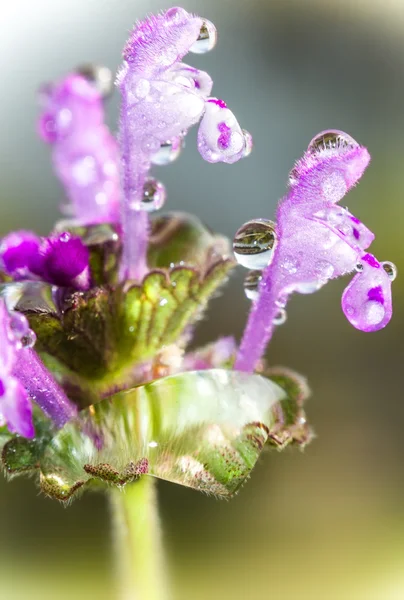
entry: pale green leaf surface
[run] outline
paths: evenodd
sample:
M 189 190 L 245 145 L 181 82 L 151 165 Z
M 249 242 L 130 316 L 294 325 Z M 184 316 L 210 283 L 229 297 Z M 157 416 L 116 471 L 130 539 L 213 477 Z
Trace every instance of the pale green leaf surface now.
M 266 443 L 275 418 L 273 406 L 287 396 L 284 390 L 276 384 L 262 376 L 218 369 L 174 375 L 115 395 L 81 412 L 79 419 L 66 425 L 51 441 L 41 459 L 41 484 L 44 492 L 61 499 L 68 499 L 74 491 L 94 478 L 121 485 L 144 473 L 219 496 L 229 496 L 235 493 L 249 475 Z

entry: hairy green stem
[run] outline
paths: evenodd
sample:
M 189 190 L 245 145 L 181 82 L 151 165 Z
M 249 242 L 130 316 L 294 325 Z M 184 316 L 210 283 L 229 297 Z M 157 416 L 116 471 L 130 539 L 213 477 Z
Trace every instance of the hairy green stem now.
M 115 557 L 116 563 L 118 596 L 119 600 L 168 600 L 165 569 L 161 544 L 161 534 L 157 507 L 156 480 L 149 476 L 142 476 L 139 480 L 125 486 L 123 490 L 111 489 L 111 495 L 115 544 Z

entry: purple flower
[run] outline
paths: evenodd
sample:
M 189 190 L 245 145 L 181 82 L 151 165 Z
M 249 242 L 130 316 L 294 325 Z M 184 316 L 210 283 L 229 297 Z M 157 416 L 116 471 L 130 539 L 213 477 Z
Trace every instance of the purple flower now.
M 80 239 L 66 232 L 47 238 L 40 238 L 30 232 L 20 231 L 4 236 L 0 246 L 0 259 L 5 272 L 16 280 L 38 279 L 62 287 L 71 287 L 81 290 L 88 289 L 90 281 L 89 260 L 89 251 Z
M 10 316 L 5 305 L 4 301 L 0 300 L 0 418 L 0 422 L 6 423 L 10 431 L 29 438 L 34 437 L 34 428 L 32 420 L 32 406 L 27 392 L 17 377 L 13 376 L 13 371 L 19 353 L 24 352 L 21 340 L 30 332 L 27 320 L 21 315 Z
M 45 281 L 63 287 L 73 287 L 77 289 L 84 290 L 88 288 L 90 275 L 89 268 L 89 251 L 83 243 L 81 239 L 65 232 L 57 236 L 44 239 L 40 247 L 39 258 L 36 273 Z
M 27 438 L 33 438 L 35 433 L 32 416 L 32 407 L 31 400 L 34 400 L 47 416 L 51 418 L 57 427 L 61 427 L 69 420 L 77 416 L 77 410 L 45 367 L 33 349 L 36 341 L 36 335 L 31 329 L 25 316 L 15 311 L 9 312 L 4 300 L 0 298 L 0 425 L 6 424 L 9 430 Z
M 0 247 L 0 257 L 3 269 L 7 274 L 12 276 L 16 280 L 22 280 L 28 278 L 33 272 L 34 265 L 39 254 L 40 238 L 33 233 L 28 231 L 17 231 L 7 235 L 1 240 Z
M 190 128 L 202 118 L 198 138 L 198 149 L 204 159 L 210 162 L 220 162 L 232 163 L 249 154 L 252 147 L 251 136 L 242 130 L 233 114 L 223 101 L 209 97 L 212 87 L 212 80 L 208 75 L 181 62 L 183 57 L 189 52 L 203 53 L 212 49 L 215 44 L 217 35 L 213 24 L 189 13 L 183 9 L 174 7 L 159 15 L 150 17 L 135 26 L 123 52 L 124 62 L 116 79 L 121 93 L 121 113 L 120 136 L 123 170 L 124 204 L 122 216 L 124 236 L 123 276 L 140 280 L 147 271 L 146 258 L 148 219 L 146 212 L 153 208 L 153 189 L 156 189 L 155 207 L 161 207 L 161 194 L 155 181 L 147 178 L 152 163 L 167 164 L 177 157 L 180 141 Z
M 276 325 L 281 324 L 286 319 L 285 307 L 291 292 L 311 293 L 319 289 L 329 280 L 354 271 L 359 271 L 343 294 L 342 303 L 343 310 L 350 323 L 362 331 L 374 331 L 385 327 L 392 315 L 391 283 L 395 275 L 395 267 L 390 263 L 380 263 L 366 251 L 375 235 L 346 209 L 336 205 L 360 179 L 370 160 L 367 150 L 345 133 L 337 131 L 319 133 L 311 142 L 304 156 L 296 165 L 290 174 L 289 191 L 279 204 L 276 225 L 269 221 L 257 220 L 244 225 L 236 235 L 234 245 L 236 257 L 244 266 L 263 271 L 257 279 L 257 292 L 236 362 L 236 369 L 252 371 L 263 353 Z
M 141 280 L 148 271 L 146 260 L 149 233 L 148 213 L 162 207 L 166 196 L 164 186 L 149 175 L 151 166 L 168 164 L 180 155 L 184 137 L 189 128 L 202 119 L 198 139 L 198 150 L 207 161 L 231 163 L 249 154 L 252 147 L 251 135 L 242 130 L 224 101 L 210 98 L 213 82 L 208 74 L 182 62 L 188 52 L 203 53 L 213 48 L 217 35 L 215 25 L 180 8 L 173 8 L 135 25 L 123 53 L 124 62 L 116 80 L 122 98 L 119 140 L 121 148 L 104 123 L 105 69 L 84 68 L 41 90 L 41 113 L 38 123 L 38 131 L 42 140 L 51 145 L 54 168 L 64 186 L 69 204 L 67 211 L 73 219 L 67 227 L 77 226 L 85 229 L 92 225 L 113 224 L 113 231 L 123 231 L 122 279 Z M 5 236 L 0 243 L 0 267 L 14 281 L 42 281 L 58 287 L 84 291 L 94 286 L 90 266 L 89 249 L 79 237 L 66 232 L 42 238 L 29 231 L 18 231 Z M 13 397 L 16 411 L 30 406 L 27 398 L 32 397 L 58 428 L 78 412 L 34 350 L 13 342 L 3 348 L 4 357 L 11 355 L 13 360 L 3 361 L 0 391 L 11 407 Z M 96 247 L 94 267 L 98 274 L 102 263 L 108 271 L 115 264 L 111 251 L 121 252 L 119 233 L 98 232 L 88 237 Z M 31 435 L 33 430 L 14 424 L 15 419 L 4 409 L 2 413 L 11 430 Z M 230 345 L 225 341 L 209 353 L 209 361 L 213 364 Z M 61 342 L 47 339 L 41 350 L 46 354 L 49 348 L 58 348 Z M 28 285 L 14 290 L 28 290 L 28 294 L 37 288 Z M 25 318 L 21 317 L 30 337 L 35 340 Z M 3 319 L 9 318 L 2 300 Z M 113 245 L 103 247 L 100 238 Z M 87 338 L 79 348 L 81 352 L 88 342 Z M 57 289 L 52 289 L 53 299 L 57 297 Z M 120 181 L 120 164 L 122 164 L 122 187 Z M 55 331 L 44 326 L 46 334 Z M 91 350 L 104 352 L 96 346 Z
M 42 91 L 42 112 L 39 122 L 40 136 L 52 146 L 54 166 L 65 188 L 73 220 L 64 232 L 60 223 L 51 237 L 43 238 L 24 230 L 5 235 L 0 244 L 0 267 L 13 282 L 40 281 L 51 285 L 11 284 L 0 301 L 0 419 L 11 431 L 30 438 L 33 434 L 31 399 L 35 401 L 57 429 L 77 416 L 78 408 L 94 404 L 114 393 L 166 375 L 195 370 L 231 368 L 263 372 L 265 365 L 261 358 L 276 326 L 286 320 L 285 306 L 292 292 L 313 293 L 329 280 L 357 270 L 342 297 L 342 308 L 349 321 L 359 330 L 372 331 L 385 327 L 392 315 L 391 282 L 396 275 L 393 263 L 381 262 L 367 252 L 375 234 L 338 203 L 359 180 L 370 160 L 367 150 L 341 131 L 319 133 L 290 174 L 288 193 L 279 204 L 276 224 L 264 218 L 247 222 L 236 234 L 234 248 L 237 261 L 252 270 L 246 278 L 246 293 L 254 302 L 239 350 L 233 338 L 223 338 L 205 348 L 186 352 L 193 326 L 207 300 L 232 267 L 226 240 L 207 234 L 201 225 L 170 217 L 149 236 L 149 213 L 162 207 L 166 197 L 165 187 L 150 175 L 152 165 L 168 165 L 180 155 L 188 128 L 199 123 L 197 149 L 207 162 L 232 164 L 251 153 L 252 140 L 223 100 L 211 96 L 213 83 L 208 74 L 181 61 L 188 52 L 203 53 L 214 47 L 218 35 L 213 24 L 180 8 L 173 8 L 136 24 L 123 51 L 123 64 L 116 79 L 121 96 L 119 145 L 104 124 L 103 86 L 90 68 L 70 75 Z M 48 372 L 34 348 L 36 337 L 25 317 L 16 310 L 24 311 L 39 338 L 36 348 L 52 368 Z
M 117 221 L 119 216 L 119 197 L 120 193 L 119 172 L 119 159 L 117 142 L 104 123 L 104 114 L 101 91 L 83 76 L 78 74 L 71 74 L 55 85 L 47 86 L 42 92 L 41 96 L 43 108 L 38 125 L 40 135 L 44 141 L 52 145 L 54 167 L 65 188 L 70 205 L 68 211 L 79 223 L 86 224 Z

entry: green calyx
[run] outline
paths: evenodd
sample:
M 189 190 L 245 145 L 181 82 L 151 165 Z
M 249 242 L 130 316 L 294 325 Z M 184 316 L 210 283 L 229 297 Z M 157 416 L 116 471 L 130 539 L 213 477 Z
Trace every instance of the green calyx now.
M 301 409 L 302 398 L 287 393 L 293 386 L 293 374 L 283 374 L 283 387 L 261 375 L 251 375 L 222 369 L 182 373 L 167 377 L 116 394 L 81 411 L 78 418 L 57 431 L 50 431 L 36 415 L 37 437 L 31 441 L 16 437 L 3 438 L 2 461 L 6 473 L 11 476 L 29 472 L 39 472 L 40 487 L 45 494 L 63 501 L 70 500 L 80 489 L 110 485 L 120 487 L 142 476 L 151 476 L 163 479 L 220 497 L 228 497 L 236 493 L 250 474 L 264 448 L 273 446 L 274 436 L 302 446 L 309 441 L 310 431 L 307 425 L 302 437 Z M 292 413 L 300 420 L 291 422 Z
M 15 309 L 26 315 L 37 337 L 35 349 L 65 388 L 70 398 L 82 408 L 96 402 L 116 390 L 131 387 L 140 382 L 135 371 L 144 364 L 153 362 L 160 351 L 174 344 L 181 349 L 187 340 L 183 336 L 202 315 L 210 298 L 226 280 L 235 263 L 229 256 L 229 243 L 224 238 L 214 235 L 194 217 L 175 213 L 156 218 L 152 225 L 148 256 L 150 271 L 141 282 L 119 281 L 119 267 L 122 250 L 119 233 L 112 225 L 99 225 L 88 227 L 67 227 L 63 222 L 56 228 L 80 236 L 89 249 L 91 278 L 92 285 L 88 291 L 77 291 L 70 289 L 55 289 L 49 284 L 31 281 L 3 285 L 2 295 L 11 298 Z
M 195 322 L 201 315 L 211 295 L 223 281 L 232 267 L 232 261 L 224 260 L 214 265 L 203 277 L 193 268 L 179 267 L 166 271 L 151 271 L 139 285 L 125 283 L 114 287 L 97 287 L 85 292 L 74 292 L 65 297 L 62 310 L 46 312 L 31 310 L 24 311 L 37 335 L 37 350 L 57 361 L 66 377 L 79 378 L 98 384 L 100 388 L 112 385 L 125 376 L 125 371 L 137 363 L 148 361 L 154 357 L 161 348 L 178 342 L 187 326 Z

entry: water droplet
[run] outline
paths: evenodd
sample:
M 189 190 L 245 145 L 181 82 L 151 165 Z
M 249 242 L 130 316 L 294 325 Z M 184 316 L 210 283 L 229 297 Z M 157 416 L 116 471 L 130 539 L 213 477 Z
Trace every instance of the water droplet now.
M 153 164 L 163 166 L 169 164 L 177 159 L 180 154 L 183 147 L 183 140 L 182 136 L 179 136 L 172 139 L 173 140 L 168 140 L 161 145 L 159 150 L 153 155 L 151 159 Z
M 281 265 L 289 274 L 294 274 L 297 272 L 299 265 L 299 260 L 292 256 L 286 256 Z
M 217 40 L 217 32 L 216 28 L 213 23 L 207 20 L 203 20 L 203 21 L 199 35 L 197 39 L 191 47 L 190 51 L 197 54 L 203 54 L 213 49 L 216 44 Z
M 307 152 L 311 154 L 316 154 L 332 150 L 346 150 L 358 147 L 358 143 L 349 135 L 339 130 L 322 131 L 313 138 L 308 147 Z
M 364 267 L 362 263 L 358 262 L 355 266 L 355 270 L 358 272 L 362 272 L 364 269 Z
M 243 155 L 244 157 L 248 157 L 251 153 L 253 149 L 253 140 L 252 136 L 247 130 L 243 129 L 242 130 L 244 141 L 244 146 Z
M 151 177 L 146 180 L 143 190 L 143 195 L 140 208 L 143 210 L 151 212 L 155 211 L 161 208 L 164 204 L 166 197 L 166 191 L 164 185 L 160 182 L 154 178 Z
M 92 64 L 87 64 L 78 67 L 77 72 L 79 74 L 86 78 L 89 82 L 93 84 L 100 93 L 102 97 L 108 96 L 112 91 L 113 78 L 111 70 L 104 66 Z
M 387 274 L 390 280 L 393 281 L 396 279 L 397 275 L 397 268 L 395 264 L 391 262 L 387 261 L 385 261 L 381 263 L 382 267 Z
M 293 286 L 293 289 L 297 292 L 301 294 L 310 294 L 315 292 L 319 290 L 324 284 L 324 282 L 318 281 L 312 281 L 310 282 L 304 282 L 298 283 Z
M 257 270 L 262 269 L 269 265 L 272 259 L 273 253 L 277 243 L 276 225 L 273 221 L 262 219 L 255 219 L 244 224 L 237 232 L 234 238 L 233 244 L 233 248 L 236 259 L 241 265 L 247 268 Z
M 259 270 L 251 270 L 245 278 L 244 283 L 244 291 L 247 299 L 252 300 L 256 300 L 259 295 L 259 290 L 258 292 L 260 282 L 262 278 L 262 272 Z
M 34 331 L 30 329 L 26 332 L 26 333 L 21 339 L 20 341 L 23 348 L 30 348 L 34 347 L 35 343 L 36 343 L 37 337 Z
M 289 173 L 288 178 L 288 185 L 291 186 L 295 185 L 299 179 L 299 171 L 297 165 L 295 165 L 291 170 Z
M 165 13 L 164 18 L 165 16 L 165 24 L 168 25 L 174 24 L 178 23 L 187 19 L 188 15 L 187 11 L 184 9 L 180 7 L 175 7 L 168 9 Z
M 62 232 L 59 237 L 59 241 L 65 243 L 69 242 L 71 238 L 71 234 L 68 232 Z
M 280 308 L 285 308 L 287 304 L 287 296 L 280 296 L 275 302 L 276 306 L 277 306 Z
M 317 262 L 315 266 L 316 272 L 321 279 L 325 280 L 329 280 L 332 276 L 334 272 L 334 266 L 330 263 L 329 262 L 324 260 L 321 260 Z
M 30 330 L 28 321 L 26 317 L 22 314 L 18 312 L 13 312 L 11 316 L 10 325 L 13 334 L 16 339 L 20 340 L 27 335 Z
M 279 326 L 285 323 L 287 319 L 287 315 L 286 311 L 282 308 L 281 308 L 276 315 L 272 321 L 274 325 Z

